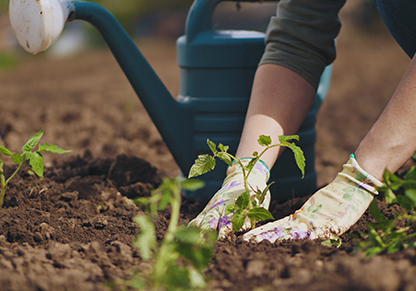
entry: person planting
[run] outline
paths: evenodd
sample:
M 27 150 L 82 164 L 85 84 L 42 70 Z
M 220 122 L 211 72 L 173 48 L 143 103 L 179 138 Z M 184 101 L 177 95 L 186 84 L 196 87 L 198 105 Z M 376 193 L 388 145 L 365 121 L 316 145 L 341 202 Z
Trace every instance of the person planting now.
M 398 43 L 411 59 L 407 70 L 385 109 L 351 156 L 332 182 L 317 192 L 297 211 L 291 215 L 280 220 L 269 223 L 246 233 L 243 238 L 248 241 L 253 240 L 258 242 L 265 240 L 273 242 L 283 239 L 322 239 L 335 238 L 343 234 L 361 217 L 377 193 L 377 188 L 383 185 L 383 174 L 386 169 L 394 173 L 412 156 L 416 149 L 416 100 L 416 60 L 414 56 L 416 48 L 416 2 L 407 0 L 373 0 L 386 25 Z M 318 1 L 298 0 L 279 1 L 276 17 L 271 18 L 266 37 L 266 49 L 255 76 L 250 102 L 241 139 L 236 155 L 241 158 L 251 157 L 253 152 L 261 151 L 256 141 L 259 135 L 267 135 L 276 141 L 280 135 L 292 135 L 296 133 L 311 108 L 323 69 L 334 60 L 336 54 L 334 40 L 338 34 L 341 26 L 338 16 L 339 10 L 345 5 L 346 0 L 322 0 Z M 220 234 L 226 235 L 231 229 L 228 223 L 224 223 L 225 214 L 220 206 L 215 206 L 196 217 L 190 224 L 197 225 L 219 230 Z M 265 171 L 259 171 L 253 179 L 258 184 L 266 184 L 269 176 L 268 171 L 272 168 L 284 149 L 279 146 L 270 150 L 261 157 Z M 226 177 L 224 187 L 228 188 L 227 200 L 237 199 L 241 194 L 241 189 L 228 183 Z M 240 179 L 234 174 L 238 169 L 238 165 L 234 165 L 227 171 L 233 173 L 233 180 Z M 221 224 L 208 224 L 214 216 Z

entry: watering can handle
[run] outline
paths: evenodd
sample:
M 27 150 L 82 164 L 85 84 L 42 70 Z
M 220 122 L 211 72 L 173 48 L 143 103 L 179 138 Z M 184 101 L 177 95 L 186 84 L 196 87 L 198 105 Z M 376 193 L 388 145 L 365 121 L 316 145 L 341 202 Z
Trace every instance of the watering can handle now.
M 188 41 L 192 41 L 201 31 L 209 31 L 213 30 L 212 23 L 212 17 L 215 7 L 221 2 L 250 2 L 254 3 L 265 2 L 277 2 L 277 0 L 196 0 L 193 4 L 190 9 L 186 23 L 185 33 L 187 37 Z

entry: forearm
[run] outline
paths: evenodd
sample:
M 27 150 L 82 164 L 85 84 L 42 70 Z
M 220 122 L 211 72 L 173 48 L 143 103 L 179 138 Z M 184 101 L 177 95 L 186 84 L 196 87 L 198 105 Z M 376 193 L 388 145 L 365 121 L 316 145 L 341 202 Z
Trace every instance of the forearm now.
M 295 134 L 304 120 L 312 105 L 315 95 L 315 88 L 306 80 L 296 73 L 280 65 L 268 64 L 264 64 L 259 67 L 256 73 L 253 85 L 252 93 L 243 132 L 237 152 L 237 156 L 242 157 L 251 157 L 254 151 L 261 152 L 263 148 L 258 144 L 257 140 L 261 134 L 270 135 L 273 141 L 277 142 L 280 135 L 288 135 Z M 265 154 L 262 159 L 271 169 L 277 158 L 284 149 L 281 147 L 276 147 Z
M 416 65 L 416 59 L 414 56 L 405 74 L 387 106 L 379 118 L 357 148 L 356 152 L 357 160 L 363 168 L 378 179 L 382 179 L 383 172 L 386 168 L 392 172 L 396 171 L 412 156 L 416 149 Z

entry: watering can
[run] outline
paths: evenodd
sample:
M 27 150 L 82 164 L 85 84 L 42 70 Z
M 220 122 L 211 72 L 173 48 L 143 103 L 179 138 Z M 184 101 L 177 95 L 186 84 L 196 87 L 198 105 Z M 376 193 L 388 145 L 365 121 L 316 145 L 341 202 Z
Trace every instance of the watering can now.
M 178 61 L 180 68 L 180 92 L 177 99 L 173 98 L 124 29 L 110 12 L 98 4 L 91 2 L 60 0 L 11 0 L 9 10 L 12 27 L 19 43 L 27 51 L 35 54 L 48 48 L 60 35 L 66 22 L 78 19 L 88 21 L 97 28 L 108 45 L 157 128 L 178 165 L 182 173 L 186 176 L 198 155 L 211 152 L 206 143 L 207 139 L 229 146 L 232 154 L 236 152 L 242 130 L 249 101 L 254 74 L 265 48 L 264 33 L 255 31 L 239 30 L 214 30 L 212 20 L 215 7 L 224 0 L 196 0 L 191 7 L 186 24 L 185 35 L 177 39 Z M 272 169 L 270 181 L 274 181 L 271 191 L 273 197 L 280 200 L 311 194 L 316 190 L 316 175 L 314 161 L 315 152 L 314 145 L 316 136 L 315 127 L 317 111 L 326 95 L 332 69 L 328 66 L 322 76 L 313 107 L 297 133 L 300 137 L 299 146 L 303 149 L 306 159 L 305 175 L 303 180 L 291 151 L 286 149 Z M 191 200 L 198 199 L 207 202 L 220 187 L 225 175 L 226 165 L 219 161 L 215 170 L 200 177 L 205 183 L 205 187 L 199 191 L 183 193 Z M 254 0 L 239 2 L 259 2 Z

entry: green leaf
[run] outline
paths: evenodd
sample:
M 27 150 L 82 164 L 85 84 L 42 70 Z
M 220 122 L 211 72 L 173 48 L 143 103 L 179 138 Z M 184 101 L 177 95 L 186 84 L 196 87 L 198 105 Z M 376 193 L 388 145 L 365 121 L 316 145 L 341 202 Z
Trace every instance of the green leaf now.
M 39 177 L 43 178 L 44 164 L 44 159 L 42 155 L 38 152 L 33 152 L 30 156 L 30 161 L 29 163 L 34 171 Z
M 396 196 L 393 192 L 392 189 L 388 188 L 387 187 L 384 192 L 386 203 L 391 204 L 396 202 L 397 201 L 397 197 Z
M 147 260 L 151 258 L 152 252 L 156 247 L 156 233 L 155 228 L 150 218 L 144 215 L 138 215 L 133 218 L 133 221 L 137 223 L 140 227 L 140 231 L 134 243 L 134 246 L 139 248 L 141 255 L 143 260 Z
M 12 158 L 14 163 L 18 164 L 22 163 L 25 159 L 25 157 L 24 156 L 17 153 L 15 153 Z
M 411 167 L 404 177 L 405 180 L 416 180 L 416 171 L 415 167 Z
M 201 233 L 200 228 L 194 227 L 180 226 L 175 233 L 175 238 L 178 239 L 174 242 L 176 251 L 181 255 L 190 261 L 194 267 L 200 270 L 204 269 L 208 264 L 210 262 L 213 250 L 217 235 L 214 231 L 207 232 Z
M 3 146 L 0 146 L 0 153 L 1 153 L 8 156 L 12 156 L 12 152 L 10 150 Z
M 260 135 L 259 139 L 258 140 L 259 145 L 263 146 L 267 147 L 266 146 L 270 145 L 272 141 L 270 136 Z
M 416 189 L 413 188 L 405 190 L 405 195 L 414 203 L 416 203 Z
M 302 174 L 302 178 L 303 178 L 305 173 L 305 169 L 306 163 L 305 162 L 306 160 L 303 152 L 300 147 L 296 146 L 295 145 L 292 149 L 294 153 L 295 158 L 297 165 L 300 170 Z
M 218 146 L 219 149 L 223 152 L 227 152 L 229 148 L 229 146 L 224 146 L 224 145 L 220 143 Z
M 270 219 L 274 219 L 274 218 L 271 213 L 267 209 L 260 207 L 256 208 L 254 208 L 249 210 L 248 215 L 251 220 L 256 221 L 261 221 Z
M 292 135 L 288 136 L 283 135 L 279 136 L 279 141 L 282 143 L 287 143 L 288 140 L 292 140 L 293 139 L 299 141 L 299 135 Z
M 29 139 L 23 147 L 22 150 L 24 152 L 29 152 L 36 146 L 43 135 L 44 133 L 43 129 L 41 130 Z
M 207 154 L 203 154 L 205 155 L 199 155 L 194 164 L 191 168 L 189 173 L 188 178 L 196 177 L 206 173 L 214 169 L 216 165 L 216 163 L 215 158 Z
M 247 216 L 243 214 L 238 212 L 234 214 L 232 221 L 233 228 L 234 232 L 238 232 L 242 227 L 244 223 L 246 217 Z
M 259 201 L 259 205 L 261 205 L 264 201 L 266 195 L 269 190 L 269 189 L 274 183 L 274 181 L 272 181 L 272 182 L 268 184 L 266 188 L 262 191 L 259 192 L 257 196 L 257 197 Z
M 225 210 L 225 215 L 229 215 L 237 210 L 237 206 L 234 204 L 231 204 L 227 205 L 227 206 Z
M 240 209 L 246 209 L 249 203 L 250 197 L 250 193 L 249 191 L 245 191 L 238 197 L 235 203 Z
M 180 226 L 182 227 L 178 227 L 173 236 L 181 242 L 184 243 L 191 245 L 197 244 L 197 242 L 201 240 L 199 228 L 197 227 L 192 227 Z
M 203 188 L 205 184 L 203 181 L 196 179 L 185 179 L 185 180 L 181 182 L 181 187 L 186 190 L 193 191 Z
M 382 222 L 384 220 L 384 216 L 379 207 L 378 206 L 376 199 L 374 199 L 370 205 L 369 207 L 369 211 L 374 218 L 377 222 Z
M 220 152 L 217 154 L 218 158 L 219 158 L 223 161 L 228 165 L 231 166 L 232 162 L 232 160 L 230 156 L 226 153 L 222 152 Z
M 51 144 L 49 144 L 45 143 L 44 145 L 40 145 L 38 151 L 44 151 L 59 154 L 70 152 L 72 151 L 70 150 L 65 150 L 55 145 Z
M 218 153 L 216 152 L 218 152 L 216 148 L 216 144 L 212 141 L 208 139 L 207 138 L 207 143 L 209 147 L 213 153 L 214 155 Z

